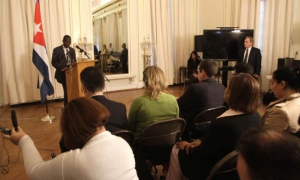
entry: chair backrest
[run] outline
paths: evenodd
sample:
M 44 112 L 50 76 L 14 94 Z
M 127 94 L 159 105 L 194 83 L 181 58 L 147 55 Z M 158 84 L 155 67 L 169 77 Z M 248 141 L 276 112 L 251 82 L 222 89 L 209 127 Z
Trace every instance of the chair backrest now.
M 121 137 L 131 146 L 132 146 L 134 139 L 134 135 L 131 131 L 125 130 L 118 130 L 120 131 L 116 131 L 111 134 Z
M 193 123 L 194 124 L 196 125 L 199 124 L 203 123 L 207 123 L 215 119 L 227 110 L 228 109 L 224 106 L 220 106 L 218 107 L 212 108 L 205 110 L 201 112 L 194 118 Z
M 219 116 L 226 111 L 227 108 L 225 106 L 221 106 L 219 107 L 211 108 L 203 111 L 201 112 L 194 118 L 193 123 L 194 128 L 191 130 L 190 137 L 188 138 L 192 139 L 197 138 L 202 138 L 207 133 L 210 126 L 210 122 L 215 119 Z
M 224 157 L 214 166 L 210 172 L 209 176 L 208 176 L 207 180 L 213 180 L 220 179 L 224 180 L 228 179 L 232 180 L 239 179 L 237 172 L 237 162 L 238 152 L 236 151 L 232 151 L 232 152 L 228 154 Z
M 139 141 L 139 146 L 145 158 L 146 159 L 150 161 L 153 165 L 158 164 L 162 164 L 165 162 L 169 161 L 171 151 L 174 144 L 181 139 L 181 136 L 186 124 L 185 120 L 181 118 L 173 118 L 175 119 L 164 120 L 153 123 L 147 127 L 142 131 L 141 137 Z
M 121 52 L 116 52 L 116 51 L 111 54 L 111 55 L 116 58 L 120 58 Z
M 164 120 L 156 122 L 151 124 L 143 130 L 141 136 L 140 141 L 140 145 L 145 146 L 153 146 L 162 144 L 173 145 L 175 144 L 175 142 L 179 141 L 181 137 L 181 135 L 185 127 L 185 120 L 181 118 L 173 118 L 175 119 Z

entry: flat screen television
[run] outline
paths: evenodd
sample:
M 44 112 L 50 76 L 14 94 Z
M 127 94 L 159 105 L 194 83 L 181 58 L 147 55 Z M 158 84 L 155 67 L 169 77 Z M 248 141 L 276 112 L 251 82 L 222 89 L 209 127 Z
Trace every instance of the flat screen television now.
M 246 36 L 250 36 L 253 37 L 254 33 L 254 29 L 243 29 L 239 30 L 204 30 L 203 33 L 203 59 L 227 60 L 233 60 L 231 61 L 237 60 L 239 50 L 244 47 L 244 41 Z

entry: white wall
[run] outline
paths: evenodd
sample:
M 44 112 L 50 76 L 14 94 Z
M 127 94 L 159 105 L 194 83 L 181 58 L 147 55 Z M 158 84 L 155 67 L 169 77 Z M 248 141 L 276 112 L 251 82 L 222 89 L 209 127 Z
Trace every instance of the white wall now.
M 295 56 L 297 60 L 300 60 L 300 17 L 300 2 L 299 0 L 295 0 L 294 11 L 292 30 L 292 34 L 291 43 L 290 55 L 289 57 L 295 58 Z M 298 51 L 298 55 L 296 57 L 296 51 Z

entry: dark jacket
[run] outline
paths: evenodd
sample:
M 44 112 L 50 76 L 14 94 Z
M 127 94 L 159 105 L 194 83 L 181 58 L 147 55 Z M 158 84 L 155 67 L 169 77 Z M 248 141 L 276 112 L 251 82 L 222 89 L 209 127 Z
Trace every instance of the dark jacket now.
M 252 47 L 249 55 L 248 62 L 253 68 L 254 75 L 255 74 L 260 75 L 261 71 L 261 61 L 262 57 L 261 54 L 260 49 L 253 47 Z M 244 56 L 244 55 L 246 48 L 244 48 L 239 51 L 237 63 L 239 63 L 243 62 Z
M 195 62 L 194 63 L 193 59 L 189 58 L 191 59 L 188 59 L 187 67 L 188 69 L 188 76 L 190 74 L 197 73 L 197 68 L 201 61 L 199 60 L 201 59 L 196 58 Z
M 125 129 L 128 123 L 126 111 L 126 107 L 124 104 L 107 99 L 105 96 L 99 95 L 97 96 L 92 96 L 92 98 L 99 102 L 108 109 L 110 113 L 110 117 L 108 121 L 105 126 L 106 130 L 107 130 L 113 133 L 114 132 L 116 131 Z
M 211 122 L 210 128 L 207 134 L 202 141 L 201 145 L 197 147 L 187 155 L 184 151 L 180 150 L 178 154 L 179 161 L 181 169 L 186 177 L 191 180 L 196 180 L 206 179 L 210 171 L 215 164 L 225 156 L 234 150 L 237 142 L 243 132 L 253 127 L 261 127 L 261 123 L 260 116 L 257 112 L 254 113 L 223 117 L 216 119 Z
M 222 106 L 224 102 L 224 95 L 225 87 L 221 84 L 217 83 L 214 79 L 209 78 L 201 82 L 193 84 L 184 92 L 184 94 L 177 99 L 178 104 L 180 112 L 180 116 L 184 118 L 187 122 L 192 122 L 196 115 L 204 110 L 215 107 L 220 106 Z
M 64 71 L 60 71 L 64 68 L 67 67 L 67 62 L 66 57 L 63 46 L 62 45 L 53 49 L 52 60 L 52 66 L 56 68 L 55 77 L 59 83 L 64 83 L 66 82 L 65 73 Z M 69 47 L 70 54 L 71 60 L 72 58 L 72 63 L 76 62 L 76 56 L 75 51 L 73 48 Z
M 192 58 L 190 58 L 189 60 L 188 58 L 187 66 L 188 70 L 187 75 L 188 79 L 189 77 L 190 83 L 191 84 L 198 82 L 199 82 L 197 78 L 192 74 L 197 73 L 197 68 L 201 61 L 200 59 L 196 58 L 196 59 L 194 62 Z
M 190 85 L 188 89 L 186 90 L 182 96 L 177 99 L 178 104 L 180 112 L 180 117 L 184 118 L 186 121 L 186 127 L 184 131 L 183 137 L 186 141 L 188 137 L 188 133 L 192 130 L 192 123 L 197 114 L 207 109 L 222 106 L 224 102 L 224 95 L 225 87 L 221 84 L 217 83 L 214 79 L 209 78 L 199 83 L 197 83 Z

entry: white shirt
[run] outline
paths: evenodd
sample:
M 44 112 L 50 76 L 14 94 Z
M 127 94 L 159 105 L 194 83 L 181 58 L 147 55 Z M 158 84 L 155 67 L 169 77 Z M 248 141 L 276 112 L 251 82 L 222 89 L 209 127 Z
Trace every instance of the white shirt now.
M 65 48 L 62 44 L 62 46 L 64 50 L 65 56 L 69 50 L 69 48 Z
M 115 51 L 114 50 L 114 48 L 112 47 L 108 47 L 108 51 L 111 52 Z
M 131 180 L 138 180 L 137 173 L 136 174 L 134 156 L 132 150 L 126 141 L 119 137 L 112 135 L 108 130 L 92 137 L 85 145 L 82 149 L 77 149 L 66 152 L 59 155 L 53 159 L 48 161 L 44 161 L 37 150 L 31 138 L 27 135 L 23 136 L 19 142 L 19 146 L 22 148 L 25 167 L 28 177 L 32 180 L 85 180 L 97 180 L 101 179 L 106 180 L 118 180 L 122 179 Z
M 240 111 L 236 111 L 231 109 L 228 109 L 228 110 L 224 112 L 224 113 L 217 117 L 217 120 L 219 118 L 231 116 L 239 115 L 244 114 L 244 113 Z
M 67 61 L 67 62 L 67 64 L 70 64 L 72 62 L 68 62 L 69 61 L 71 60 L 67 57 L 70 57 L 71 56 L 66 54 L 69 52 L 70 54 L 70 52 L 69 48 L 65 48 L 62 44 L 63 50 L 64 48 L 65 57 Z

